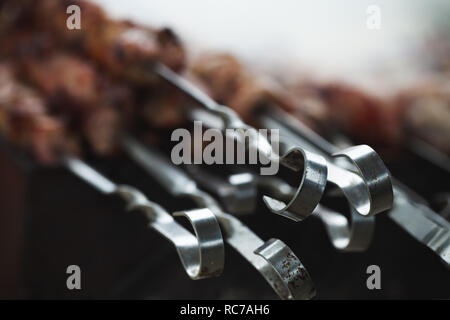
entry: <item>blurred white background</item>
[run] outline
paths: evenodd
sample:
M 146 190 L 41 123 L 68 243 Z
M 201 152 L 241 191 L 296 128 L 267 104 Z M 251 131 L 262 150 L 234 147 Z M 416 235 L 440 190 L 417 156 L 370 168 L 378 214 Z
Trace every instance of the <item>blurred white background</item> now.
M 133 19 L 138 22 L 155 26 L 170 26 L 181 36 L 191 55 L 204 51 L 225 51 L 234 54 L 255 67 L 268 71 L 282 73 L 288 78 L 304 75 L 320 79 L 330 79 L 343 80 L 373 89 L 388 91 L 394 87 L 403 86 L 419 81 L 422 74 L 421 62 L 417 60 L 417 51 L 432 28 L 448 18 L 450 1 L 444 0 L 421 1 L 417 0 L 348 0 L 344 1 L 268 0 L 229 1 L 221 0 L 94 0 L 102 5 L 114 16 Z M 368 5 L 377 5 L 381 11 L 381 30 L 369 30 L 365 24 L 368 16 L 366 12 Z

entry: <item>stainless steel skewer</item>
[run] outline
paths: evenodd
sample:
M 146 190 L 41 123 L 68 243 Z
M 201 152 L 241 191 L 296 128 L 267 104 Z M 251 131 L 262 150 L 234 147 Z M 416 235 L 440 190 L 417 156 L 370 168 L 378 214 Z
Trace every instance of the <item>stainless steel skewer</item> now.
M 311 212 L 321 219 L 335 248 L 342 251 L 363 251 L 368 248 L 371 242 L 375 221 L 373 215 L 391 208 L 393 200 L 391 179 L 387 169 L 376 153 L 369 146 L 357 146 L 357 148 L 344 150 L 344 154 L 354 162 L 348 161 L 338 153 L 337 157 L 327 157 L 324 170 L 327 174 L 325 176 L 329 182 L 336 186 L 339 192 L 345 196 L 349 204 L 350 212 L 350 218 L 319 205 Z M 283 200 L 291 197 L 293 192 L 292 187 L 273 177 L 259 177 L 254 179 L 274 198 Z M 280 152 L 286 151 L 293 146 L 299 146 L 305 149 L 324 154 L 321 149 L 326 149 L 328 143 L 319 136 L 321 148 L 312 148 L 310 144 L 298 141 L 296 136 L 287 136 L 289 130 L 280 131 Z M 201 119 L 209 126 L 218 126 L 217 122 L 212 115 L 207 114 L 200 109 L 192 109 L 190 118 Z M 291 214 L 282 211 L 278 212 L 273 208 L 270 197 L 266 195 L 263 199 L 271 210 L 295 221 L 299 221 L 305 218 L 297 214 Z M 280 129 L 281 124 L 267 116 L 266 123 L 262 123 L 260 127 Z M 335 148 L 336 154 L 339 149 Z
M 388 213 L 389 217 L 394 220 L 397 224 L 415 239 L 428 247 L 439 256 L 447 267 L 450 268 L 450 223 L 428 207 L 425 201 L 408 189 L 395 179 L 393 179 L 394 202 L 393 207 Z M 289 131 L 295 139 L 295 142 L 304 147 L 318 152 L 327 159 L 331 159 L 333 153 L 337 151 L 336 147 L 325 140 L 297 119 L 277 109 L 276 113 L 262 115 L 260 120 L 276 121 L 278 127 L 282 127 Z
M 187 218 L 195 231 L 195 236 L 175 221 L 173 217 L 159 205 L 148 200 L 143 193 L 133 187 L 125 185 L 118 185 L 108 179 L 79 159 L 65 155 L 63 162 L 67 169 L 105 195 L 118 195 L 126 201 L 128 210 L 138 210 L 144 213 L 149 221 L 149 226 L 157 231 L 174 245 L 185 270 L 189 277 L 194 280 L 217 276 L 221 274 L 224 266 L 224 246 L 221 231 L 215 216 L 211 210 L 206 208 L 193 210 L 176 212 L 173 216 L 183 216 Z
M 239 129 L 239 133 L 233 135 L 233 138 L 242 143 L 246 144 L 245 133 L 249 137 L 247 146 L 249 150 L 256 150 L 260 157 L 264 157 L 268 160 L 278 162 L 292 170 L 298 172 L 302 172 L 302 180 L 295 193 L 293 198 L 286 203 L 280 199 L 275 199 L 268 196 L 265 197 L 265 202 L 273 212 L 293 219 L 300 220 L 305 218 L 310 215 L 318 204 L 324 191 L 326 183 L 327 169 L 326 163 L 323 157 L 298 147 L 291 148 L 280 157 L 274 150 L 266 138 L 261 135 L 257 134 L 256 129 L 248 125 L 242 121 L 235 111 L 228 107 L 219 104 L 212 99 L 196 86 L 185 79 L 161 63 L 157 63 L 154 68 L 157 74 L 190 97 L 202 106 L 205 110 L 221 119 L 223 123 L 222 129 Z
M 371 242 L 375 224 L 375 217 L 364 217 L 352 210 L 350 220 L 344 215 L 319 204 L 314 210 L 312 216 L 319 218 L 323 223 L 330 239 L 334 247 L 340 251 L 351 252 L 357 252 L 364 251 L 369 247 Z M 232 203 L 231 209 L 234 211 L 236 203 L 245 203 L 248 211 L 252 212 L 256 205 L 256 201 L 257 188 L 276 198 L 283 199 L 291 199 L 296 190 L 289 185 L 277 177 L 261 176 L 249 172 L 245 172 L 249 177 L 246 178 L 247 182 L 234 189 L 235 193 L 234 198 L 229 190 L 234 188 L 228 184 L 227 188 L 224 181 L 220 181 L 219 185 L 222 185 L 222 189 L 227 190 L 226 196 L 224 203 Z M 200 183 L 200 185 L 212 190 L 220 179 L 207 172 L 202 168 L 189 164 L 186 168 L 193 178 Z M 219 198 L 223 197 L 219 188 L 216 193 Z M 230 178 L 240 175 L 245 175 L 243 173 L 230 176 Z
M 315 294 L 315 287 L 307 271 L 300 261 L 288 246 L 278 239 L 271 239 L 265 242 L 261 239 L 235 217 L 222 211 L 218 203 L 208 194 L 199 189 L 194 181 L 178 168 L 170 164 L 168 160 L 149 148 L 143 146 L 130 137 L 123 137 L 122 142 L 124 148 L 133 159 L 155 178 L 175 197 L 189 197 L 200 206 L 209 208 L 216 216 L 224 232 L 226 241 L 237 251 L 263 276 L 280 298 L 285 299 L 311 299 Z
M 378 155 L 373 149 L 366 145 L 358 145 L 339 151 L 334 152 L 331 156 L 327 154 L 327 165 L 328 173 L 327 180 L 339 188 L 347 199 L 353 210 L 360 215 L 368 217 L 387 210 L 392 207 L 393 199 L 393 194 L 391 178 L 388 170 Z M 308 150 L 313 150 L 313 152 L 321 152 L 318 148 L 314 148 L 308 143 L 302 141 L 286 127 L 286 125 L 272 114 L 262 113 L 259 117 L 261 123 L 264 127 L 282 129 L 280 135 L 282 143 L 281 149 L 299 145 Z M 275 115 L 278 111 L 272 111 Z

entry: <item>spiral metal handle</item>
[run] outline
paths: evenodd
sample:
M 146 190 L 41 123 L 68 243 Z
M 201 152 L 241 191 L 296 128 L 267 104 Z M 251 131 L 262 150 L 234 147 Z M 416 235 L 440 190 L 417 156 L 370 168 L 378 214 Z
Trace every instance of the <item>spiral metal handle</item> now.
M 122 144 L 129 155 L 174 196 L 179 197 L 189 197 L 201 207 L 207 207 L 215 214 L 222 228 L 226 241 L 250 263 L 265 279 L 281 299 L 311 299 L 315 294 L 315 287 L 305 268 L 291 249 L 280 240 L 274 239 L 264 242 L 238 219 L 231 215 L 223 212 L 216 200 L 207 193 L 197 188 L 196 182 L 180 169 L 174 166 L 158 152 L 142 145 L 130 137 L 122 138 Z
M 149 226 L 157 231 L 174 245 L 184 268 L 189 277 L 194 280 L 212 277 L 215 277 L 221 274 L 224 266 L 224 246 L 221 232 L 218 221 L 212 211 L 208 209 L 201 209 L 185 211 L 174 213 L 175 216 L 183 216 L 187 218 L 195 231 L 195 236 L 175 221 L 173 217 L 164 209 L 156 203 L 150 201 L 144 194 L 134 187 L 125 185 L 117 185 L 105 177 L 82 161 L 72 157 L 65 157 L 63 162 L 70 171 L 94 187 L 101 192 L 108 195 L 118 195 L 126 201 L 127 205 L 127 210 L 137 210 L 143 212 L 147 217 L 149 221 Z

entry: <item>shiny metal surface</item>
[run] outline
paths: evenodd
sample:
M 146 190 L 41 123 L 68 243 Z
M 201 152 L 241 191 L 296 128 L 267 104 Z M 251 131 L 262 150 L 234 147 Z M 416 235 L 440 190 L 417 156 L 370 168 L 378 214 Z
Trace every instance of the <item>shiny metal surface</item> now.
M 367 189 L 368 200 L 367 205 L 360 205 L 355 207 L 358 213 L 365 216 L 371 216 L 385 211 L 393 207 L 393 191 L 391 177 L 389 171 L 386 167 L 381 159 L 375 151 L 370 147 L 366 145 L 357 145 L 333 154 L 333 157 L 345 157 L 355 166 Z M 352 190 L 358 188 L 352 187 Z
M 330 239 L 334 247 L 341 251 L 354 252 L 365 251 L 370 245 L 375 225 L 373 217 L 364 217 L 359 214 L 350 205 L 350 220 L 345 215 L 320 204 L 313 210 L 313 216 L 319 218 L 323 223 Z M 285 197 L 290 199 L 295 191 L 290 185 L 274 177 L 261 177 L 255 176 L 258 186 L 270 194 L 275 194 L 281 198 Z
M 174 213 L 175 216 L 183 216 L 187 218 L 191 224 L 195 232 L 195 236 L 175 221 L 173 217 L 159 205 L 148 200 L 145 195 L 135 188 L 127 185 L 117 185 L 108 179 L 79 159 L 67 156 L 62 161 L 70 171 L 88 183 L 99 191 L 107 195 L 118 195 L 126 201 L 127 205 L 127 210 L 138 210 L 145 214 L 149 221 L 149 226 L 157 231 L 174 245 L 185 270 L 189 277 L 194 280 L 217 276 L 221 274 L 224 266 L 224 246 L 221 231 L 216 218 L 212 211 L 208 209 L 200 209 L 185 211 Z
M 281 299 L 311 299 L 315 294 L 315 287 L 306 270 L 291 249 L 279 240 L 271 240 L 264 242 L 238 219 L 230 214 L 224 213 L 217 202 L 208 194 L 198 189 L 196 183 L 181 170 L 172 165 L 169 161 L 155 151 L 143 146 L 128 136 L 121 140 L 124 148 L 134 160 L 163 185 L 174 197 L 189 197 L 201 207 L 207 207 L 215 214 L 222 228 L 227 243 L 243 256 L 265 279 Z M 287 262 L 297 269 L 286 268 Z
M 221 204 L 225 211 L 237 216 L 253 213 L 257 205 L 257 189 L 255 188 L 254 175 L 248 172 L 232 174 L 228 177 L 227 181 L 225 181 L 219 177 L 204 170 L 199 166 L 190 164 L 192 165 L 185 165 L 184 167 L 191 177 L 207 192 L 215 195 L 221 200 Z
M 388 212 L 388 216 L 400 226 L 404 230 L 415 239 L 429 248 L 438 255 L 446 266 L 450 268 L 449 254 L 450 250 L 450 223 L 428 207 L 425 201 L 413 193 L 399 182 L 392 178 L 393 182 L 393 207 Z M 336 147 L 321 137 L 298 120 L 291 116 L 280 111 L 275 114 L 268 115 L 272 120 L 276 120 L 285 127 L 290 130 L 296 142 L 307 148 L 319 153 L 327 159 L 339 150 Z
M 346 197 L 349 202 L 350 218 L 342 214 L 318 204 L 318 200 L 305 199 L 308 205 L 315 210 L 308 213 L 321 219 L 335 248 L 342 251 L 364 251 L 369 247 L 373 233 L 375 219 L 370 216 L 363 216 L 364 212 L 371 208 L 369 195 L 363 178 L 349 169 L 340 167 L 332 162 L 333 160 L 340 161 L 344 167 L 354 168 L 356 167 L 341 157 L 333 158 L 329 157 L 325 170 L 321 171 L 327 181 L 339 187 L 338 191 Z M 295 221 L 302 221 L 302 215 L 286 211 L 286 203 L 295 197 L 296 193 L 292 187 L 275 177 L 253 175 L 253 185 L 247 185 L 247 195 L 256 194 L 257 185 L 266 193 L 266 200 L 271 199 L 269 203 L 275 211 L 279 208 L 280 214 Z M 322 151 L 332 145 L 318 135 L 319 147 L 313 146 L 301 138 L 294 136 L 286 137 L 286 131 L 280 133 L 283 142 L 280 146 L 281 153 L 285 153 L 297 146 L 305 148 L 300 150 L 313 150 L 318 153 L 327 155 Z M 210 127 L 218 126 L 219 121 L 213 116 L 198 109 L 194 109 L 191 117 L 202 120 Z M 198 173 L 194 178 L 212 191 L 214 187 L 211 182 L 211 176 L 197 168 Z M 277 123 L 275 119 L 270 117 L 260 120 L 266 122 L 267 127 L 272 126 L 278 128 L 283 125 Z M 322 195 L 324 183 L 318 183 L 316 193 Z M 305 161 L 302 159 L 292 162 L 298 164 Z M 302 155 L 301 151 L 297 151 L 294 155 Z M 311 129 L 304 127 L 305 131 L 311 131 Z M 216 194 L 221 197 L 220 193 L 215 190 Z M 255 201 L 247 203 L 254 205 Z M 297 199 L 304 199 L 304 197 L 297 197 Z M 337 148 L 332 151 L 338 152 Z
M 388 213 L 391 218 L 414 238 L 425 245 L 437 254 L 448 269 L 450 269 L 450 224 L 448 221 L 432 210 L 420 199 L 416 200 L 416 196 L 404 186 L 397 182 L 394 189 L 395 195 L 394 208 Z
M 389 172 L 382 161 L 371 147 L 364 145 L 352 147 L 330 155 L 325 154 L 322 150 L 328 144 L 322 138 L 318 139 L 319 147 L 313 146 L 301 136 L 295 134 L 284 119 L 277 118 L 277 114 L 262 114 L 259 118 L 261 125 L 270 128 L 279 128 L 283 148 L 288 148 L 293 145 L 299 146 L 307 150 L 319 153 L 326 157 L 328 173 L 327 181 L 336 186 L 338 192 L 346 198 L 350 212 L 349 218 L 342 214 L 321 206 L 315 212 L 323 222 L 334 247 L 343 251 L 365 251 L 370 244 L 373 234 L 375 220 L 372 216 L 391 208 L 393 201 L 393 196 L 391 180 Z
M 282 142 L 280 150 L 292 148 L 290 146 L 300 146 L 305 149 L 320 154 L 326 158 L 328 173 L 327 180 L 338 187 L 346 197 L 350 204 L 357 213 L 363 216 L 371 216 L 387 210 L 391 208 L 393 203 L 393 193 L 391 177 L 389 171 L 377 153 L 370 147 L 366 145 L 353 146 L 338 152 L 333 148 L 333 155 L 326 154 L 316 147 L 309 143 L 299 135 L 289 126 L 285 124 L 284 118 L 291 117 L 285 114 L 281 120 L 278 114 L 282 112 L 273 112 L 269 115 L 262 114 L 259 118 L 262 125 L 269 128 L 277 128 L 281 129 L 280 138 Z
M 350 211 L 351 218 L 349 219 L 343 214 L 330 209 L 320 204 L 314 209 L 312 216 L 321 219 L 325 227 L 329 237 L 334 247 L 341 251 L 356 252 L 366 250 L 370 245 L 374 229 L 374 217 L 363 217 L 350 207 Z M 275 177 L 263 176 L 247 173 L 251 175 L 251 183 L 246 184 L 246 190 L 238 190 L 249 196 L 248 202 L 254 206 L 247 207 L 248 213 L 254 210 L 256 201 L 252 200 L 249 195 L 253 194 L 255 197 L 259 189 L 277 199 L 291 199 L 296 191 L 293 187 L 281 180 Z M 213 177 L 203 169 L 197 167 L 195 170 L 191 170 L 192 165 L 187 167 L 193 178 L 203 186 L 208 186 L 212 189 L 218 179 L 223 188 L 226 183 L 217 177 Z M 219 191 L 215 193 L 219 198 L 223 198 Z M 225 199 L 229 200 L 231 196 L 229 196 Z
M 263 195 L 263 199 L 268 208 L 275 213 L 296 221 L 300 221 L 310 216 L 317 206 L 325 189 L 327 178 L 327 164 L 324 158 L 315 154 L 297 147 L 288 150 L 281 159 L 284 162 L 295 171 L 300 171 L 303 166 L 298 166 L 303 162 L 304 166 L 302 179 L 300 184 L 295 193 L 292 193 L 292 197 L 287 204 L 282 200 L 278 200 L 267 195 Z M 304 159 L 299 159 L 300 156 Z
M 300 261 L 286 245 L 281 241 L 277 239 L 271 239 L 262 246 L 255 250 L 255 254 L 259 255 L 269 262 L 276 272 L 279 270 L 283 270 L 280 276 L 288 286 L 291 291 L 295 291 L 298 296 L 312 297 L 316 292 L 312 291 L 310 286 L 304 284 L 311 282 L 310 275 Z
M 197 87 L 161 63 L 155 65 L 155 72 L 164 79 L 182 91 L 197 102 L 204 108 L 210 111 L 222 119 L 225 128 L 231 128 L 235 129 L 238 128 L 247 129 L 252 128 L 245 124 L 233 110 L 225 106 L 220 105 L 212 99 L 205 93 Z
M 297 197 L 297 199 L 305 199 L 305 203 L 310 206 L 307 210 L 303 209 L 303 211 L 321 219 L 334 246 L 337 250 L 357 252 L 366 250 L 370 245 L 374 229 L 374 217 L 365 215 L 372 209 L 370 197 L 364 179 L 350 169 L 354 169 L 355 165 L 341 157 L 333 158 L 329 156 L 324 171 L 322 160 L 316 167 L 323 175 L 319 183 L 315 185 L 317 194 L 323 195 L 324 180 L 338 186 L 337 191 L 345 196 L 349 204 L 350 218 L 342 214 L 318 204 L 319 197 L 314 200 L 303 197 Z M 295 221 L 302 221 L 302 215 L 286 211 L 286 203 L 295 197 L 296 191 L 290 185 L 275 177 L 252 175 L 253 183 L 248 185 L 246 195 L 256 194 L 256 188 L 260 187 L 266 194 L 265 200 L 271 199 L 268 204 L 275 210 L 279 210 L 280 214 Z M 302 150 L 313 150 L 318 153 L 326 155 L 322 150 L 328 148 L 329 143 L 320 136 L 318 138 L 320 147 L 313 146 L 301 138 L 294 135 L 286 136 L 287 131 L 280 132 L 282 143 L 279 150 L 284 154 L 296 146 L 303 147 L 293 155 L 303 155 Z M 212 191 L 214 187 L 211 178 L 204 170 L 196 169 L 195 179 Z M 202 119 L 209 127 L 217 125 L 218 121 L 211 115 L 195 108 L 193 116 L 197 119 Z M 268 127 L 280 128 L 284 126 L 271 117 L 260 119 Z M 338 161 L 346 168 L 342 168 L 331 161 Z M 304 163 L 304 159 L 297 159 L 294 164 Z M 365 152 L 370 155 L 372 151 L 369 147 Z M 223 189 L 227 188 L 222 180 L 221 184 Z M 248 204 L 254 205 L 255 201 L 249 200 Z M 385 173 L 384 169 L 380 169 L 381 175 Z M 223 196 L 215 190 L 218 197 Z M 305 126 L 306 131 L 312 131 Z M 315 155 L 307 151 L 309 155 Z M 332 151 L 338 152 L 337 148 Z M 309 215 L 305 213 L 304 218 Z
M 238 132 L 234 132 L 233 137 L 238 141 L 245 144 L 249 150 L 256 150 L 260 156 L 268 160 L 278 162 L 296 172 L 303 171 L 302 177 L 302 181 L 293 197 L 287 204 L 282 200 L 265 196 L 264 201 L 270 210 L 276 213 L 297 221 L 301 220 L 310 215 L 319 202 L 326 184 L 326 162 L 321 156 L 310 152 L 306 152 L 300 148 L 293 148 L 284 153 L 280 151 L 281 157 L 274 151 L 267 138 L 257 133 L 256 129 L 248 125 L 242 121 L 235 111 L 228 107 L 219 104 L 212 99 L 197 87 L 162 64 L 158 63 L 155 68 L 157 74 L 199 103 L 202 107 L 221 119 L 223 123 L 222 129 L 240 129 Z M 245 139 L 244 132 L 248 134 L 249 140 Z

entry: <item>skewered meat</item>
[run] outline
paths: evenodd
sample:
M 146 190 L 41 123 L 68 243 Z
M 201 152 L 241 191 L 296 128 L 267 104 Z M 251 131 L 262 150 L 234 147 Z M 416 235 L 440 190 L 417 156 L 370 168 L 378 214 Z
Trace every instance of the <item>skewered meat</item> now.
M 81 149 L 78 144 L 62 138 L 64 130 L 70 132 L 73 136 L 77 136 L 81 133 L 95 152 L 101 155 L 109 154 L 115 150 L 115 141 L 117 132 L 125 125 L 128 111 L 131 107 L 132 96 L 128 88 L 112 84 L 101 77 L 89 63 L 83 61 L 79 58 L 66 54 L 57 53 L 43 60 L 29 59 L 19 63 L 22 77 L 39 89 L 42 95 L 31 89 L 17 83 L 11 68 L 2 68 L 2 80 L 0 87 L 2 94 L 2 107 L 9 112 L 2 115 L 3 131 L 11 141 L 23 145 L 32 144 L 37 154 L 37 159 L 41 162 L 50 162 L 57 157 L 51 152 L 57 144 L 59 148 L 64 143 L 69 148 Z
M 180 105 L 183 101 L 183 96 L 168 85 L 161 85 L 157 89 L 146 92 L 138 103 L 136 100 L 140 89 L 130 87 L 125 84 L 115 82 L 102 74 L 88 61 L 72 54 L 57 51 L 46 57 L 39 59 L 32 58 L 24 59 L 19 64 L 22 77 L 40 90 L 47 100 L 47 108 L 52 112 L 64 118 L 66 124 L 73 132 L 80 132 L 87 141 L 94 152 L 100 155 L 107 155 L 113 153 L 116 149 L 117 135 L 125 128 L 135 126 L 136 117 L 142 116 L 147 126 L 166 128 L 179 125 L 183 118 Z
M 320 97 L 327 107 L 327 125 L 334 126 L 344 133 L 358 141 L 368 143 L 376 146 L 391 147 L 397 145 L 401 136 L 401 132 L 398 126 L 398 115 L 393 104 L 389 102 L 368 94 L 354 87 L 335 83 L 318 85 L 317 84 L 316 89 Z
M 289 92 L 285 90 L 280 90 L 275 86 L 266 86 L 252 75 L 233 57 L 229 55 L 203 56 L 203 58 L 193 65 L 192 72 L 208 90 L 213 98 L 236 109 L 237 112 L 251 121 L 251 113 L 262 103 L 275 105 L 284 109 L 298 117 L 312 126 L 314 121 L 324 124 L 336 126 L 360 140 L 374 142 L 380 145 L 391 144 L 397 140 L 398 131 L 392 130 L 396 126 L 388 125 L 393 118 L 390 114 L 390 106 L 378 99 L 368 96 L 353 88 L 338 85 L 320 86 L 309 84 L 304 84 L 296 87 Z
M 99 101 L 99 94 L 97 84 L 98 82 L 97 75 L 89 64 L 74 57 L 64 54 L 56 54 L 42 59 L 27 59 L 23 65 L 24 72 L 27 76 L 28 80 L 41 89 L 45 95 L 50 96 L 59 94 L 67 96 L 77 102 L 81 108 L 87 108 L 91 107 Z
M 233 57 L 229 55 L 210 55 L 202 58 L 194 64 L 190 70 L 193 74 L 215 99 L 234 108 L 239 113 L 250 121 L 252 112 L 262 103 L 279 105 L 297 117 L 317 122 L 321 129 L 341 131 L 357 141 L 381 147 L 393 148 L 404 142 L 412 135 L 421 137 L 445 152 L 449 152 L 450 130 L 449 108 L 450 102 L 448 93 L 425 90 L 413 90 L 391 100 L 378 98 L 351 86 L 336 83 L 326 84 L 318 84 L 310 82 L 303 82 L 292 87 L 289 93 L 284 90 L 275 90 L 271 87 L 266 87 L 251 74 Z
M 71 47 L 78 49 L 91 58 L 113 75 L 127 78 L 140 83 L 148 83 L 155 80 L 151 78 L 151 69 L 154 63 L 158 61 L 163 63 L 175 71 L 179 71 L 184 67 L 185 59 L 185 54 L 180 42 L 175 34 L 169 28 L 155 29 L 134 24 L 134 22 L 109 19 L 100 7 L 87 1 L 80 1 L 74 2 L 81 8 L 82 16 L 82 25 L 80 30 L 68 30 L 66 26 L 66 8 L 74 1 L 44 0 L 34 5 L 32 24 L 39 30 L 55 35 L 58 40 L 63 42 L 66 47 Z
M 76 152 L 76 147 L 73 146 L 73 138 L 66 132 L 64 127 L 58 119 L 50 115 L 46 114 L 45 102 L 39 94 L 30 88 L 20 84 L 15 77 L 12 65 L 3 62 L 0 66 L 0 129 L 5 137 L 13 143 L 30 149 L 41 162 L 48 163 L 56 160 L 56 153 L 64 149 L 71 152 Z
M 297 113 L 302 118 L 301 110 L 306 111 L 305 101 L 300 101 L 291 95 L 281 86 L 270 79 L 266 78 L 257 77 L 243 67 L 237 59 L 230 55 L 222 54 L 224 55 L 210 55 L 202 57 L 194 63 L 190 70 L 193 75 L 215 100 L 234 109 L 248 122 L 252 122 L 252 113 L 260 106 L 274 104 L 290 112 Z M 320 103 L 316 108 L 321 108 Z M 309 100 L 306 104 L 310 105 Z
M 79 130 L 84 134 L 93 150 L 100 155 L 106 155 L 112 153 L 115 149 L 115 141 L 117 133 L 126 123 L 128 113 L 132 107 L 132 93 L 126 86 L 114 84 L 98 73 L 92 65 L 76 56 L 62 53 L 56 53 L 42 60 L 28 59 L 23 63 L 22 72 L 25 78 L 38 88 L 47 97 L 49 108 L 54 112 L 66 118 L 69 126 Z
M 6 45 L 0 51 L 3 56 L 22 60 L 26 76 L 49 97 L 57 102 L 50 105 L 72 105 L 74 101 L 79 102 L 76 107 L 87 108 L 86 103 L 94 104 L 95 96 L 99 88 L 95 87 L 98 83 L 84 63 L 77 62 L 64 57 L 48 58 L 56 48 L 74 49 L 70 53 L 78 52 L 80 57 L 87 56 L 114 77 L 127 79 L 138 85 L 153 83 L 151 68 L 155 61 L 160 61 L 178 72 L 184 65 L 184 50 L 177 38 L 169 29 L 154 29 L 140 26 L 128 21 L 110 20 L 100 7 L 87 1 L 77 1 L 82 13 L 82 29 L 69 31 L 66 27 L 66 7 L 73 3 L 69 1 L 48 0 L 40 1 L 38 5 L 32 1 L 22 0 L 15 5 L 8 6 L 27 12 L 28 19 L 16 19 L 17 34 L 2 40 Z M 158 82 L 158 89 L 164 87 L 161 94 L 155 90 L 144 99 L 142 113 L 150 124 L 160 127 L 172 126 L 180 123 L 181 117 L 173 102 L 180 99 L 173 89 L 166 88 Z M 106 91 L 117 92 L 117 87 Z M 175 97 L 164 97 L 168 93 Z M 164 108 L 156 101 L 164 103 Z
M 76 1 L 82 12 L 82 30 L 67 30 L 66 25 L 66 7 L 73 3 L 69 1 L 45 0 L 38 3 L 32 1 L 22 0 L 16 2 L 6 1 L 0 3 L 1 14 L 11 16 L 6 23 L 0 23 L 0 30 L 5 36 L 2 40 L 0 54 L 3 58 L 14 59 L 20 67 L 20 76 L 38 88 L 45 96 L 49 110 L 64 118 L 66 126 L 72 131 L 81 130 L 95 152 L 103 155 L 113 152 L 116 132 L 125 126 L 133 115 L 134 100 L 135 96 L 142 96 L 138 112 L 151 126 L 162 127 L 178 125 L 183 117 L 180 113 L 176 102 L 181 100 L 181 95 L 167 85 L 158 84 L 155 91 L 146 85 L 153 82 L 150 71 L 154 61 L 161 61 L 178 72 L 184 65 L 184 51 L 177 38 L 169 29 L 158 30 L 136 25 L 128 21 L 118 21 L 110 20 L 100 7 L 86 1 Z M 142 95 L 137 88 L 115 83 L 108 76 L 118 79 L 127 79 L 138 85 L 145 84 L 147 93 Z M 95 65 L 87 62 L 86 55 L 110 76 L 99 73 Z M 71 50 L 71 54 L 64 53 L 61 49 Z M 79 53 L 77 58 L 72 52 Z
M 352 87 L 338 84 L 314 85 L 314 87 L 328 107 L 328 119 L 327 124 L 336 126 L 341 131 L 361 142 L 368 143 L 377 147 L 387 147 L 392 148 L 409 142 L 411 138 L 417 137 L 424 140 L 445 153 L 450 154 L 450 95 L 443 85 L 429 85 L 422 88 L 413 88 L 399 94 L 392 99 L 383 100 Z
M 121 111 L 124 115 L 131 110 L 133 103 L 133 91 L 131 87 L 124 83 L 120 82 L 113 82 L 109 78 L 98 72 L 94 65 L 87 60 L 72 54 L 57 51 L 50 55 L 42 59 L 27 59 L 20 63 L 20 69 L 23 77 L 41 90 L 49 100 L 51 105 L 58 110 L 65 109 L 78 113 L 84 111 L 92 110 L 98 107 L 107 106 Z
M 57 53 L 46 59 L 37 61 L 28 60 L 24 69 L 28 80 L 41 89 L 49 98 L 52 105 L 61 108 L 72 108 L 75 113 L 84 113 L 88 119 L 103 119 L 102 127 L 106 128 L 111 127 L 110 134 L 106 140 L 111 142 L 109 148 L 102 148 L 106 152 L 99 152 L 99 148 L 93 148 L 100 154 L 109 153 L 105 150 L 113 151 L 114 132 L 127 125 L 127 121 L 132 122 L 133 113 L 143 117 L 148 125 L 158 128 L 169 128 L 179 126 L 184 116 L 181 111 L 181 105 L 185 100 L 181 93 L 168 85 L 161 84 L 156 88 L 141 95 L 143 101 L 135 102 L 139 89 L 133 88 L 121 83 L 114 83 L 99 73 L 92 64 L 73 55 Z M 87 133 L 88 136 L 95 136 L 96 127 L 92 126 L 93 133 Z M 97 111 L 106 118 L 98 118 Z M 72 110 L 65 110 L 61 112 L 71 112 Z M 92 128 L 88 124 L 85 128 Z M 108 145 L 104 141 L 103 146 Z M 119 124 L 119 113 L 121 119 Z
M 178 71 L 184 67 L 184 51 L 175 35 L 168 29 L 158 30 L 139 26 L 127 21 L 110 20 L 100 7 L 86 1 L 78 1 L 83 15 L 81 30 L 68 30 L 65 25 L 67 17 L 65 10 L 70 1 L 46 0 L 38 2 L 22 0 L 15 2 L 3 1 L 1 9 L 19 12 L 0 25 L 0 30 L 14 30 L 14 35 L 3 37 L 0 53 L 3 57 L 14 58 L 20 67 L 20 75 L 42 91 L 48 101 L 49 111 L 65 118 L 71 131 L 81 129 L 95 151 L 106 155 L 114 150 L 114 134 L 126 125 L 128 116 L 133 113 L 143 117 L 146 123 L 156 127 L 174 127 L 182 122 L 183 116 L 180 106 L 187 102 L 175 90 L 161 83 L 151 88 L 146 85 L 144 95 L 138 86 L 152 82 L 150 69 L 157 60 Z M 214 55 L 203 57 L 189 69 L 190 74 L 219 102 L 234 108 L 246 121 L 251 122 L 252 112 L 260 106 L 275 104 L 312 125 L 316 122 L 325 127 L 335 127 L 359 141 L 381 146 L 395 146 L 410 132 L 414 132 L 444 149 L 448 139 L 446 107 L 442 107 L 444 99 L 433 107 L 435 118 L 419 114 L 424 112 L 423 101 L 415 97 L 393 101 L 384 101 L 351 87 L 338 84 L 321 85 L 308 83 L 295 86 L 290 92 L 273 82 L 262 80 L 247 70 L 231 55 Z M 131 80 L 134 88 L 118 83 L 123 79 Z M 102 128 L 102 134 L 94 134 L 97 128 Z M 62 50 L 76 49 L 69 55 Z M 410 128 L 405 133 L 402 127 Z M 108 71 L 100 75 L 99 70 Z M 409 123 L 403 127 L 402 121 Z M 14 24 L 19 28 L 12 28 Z

